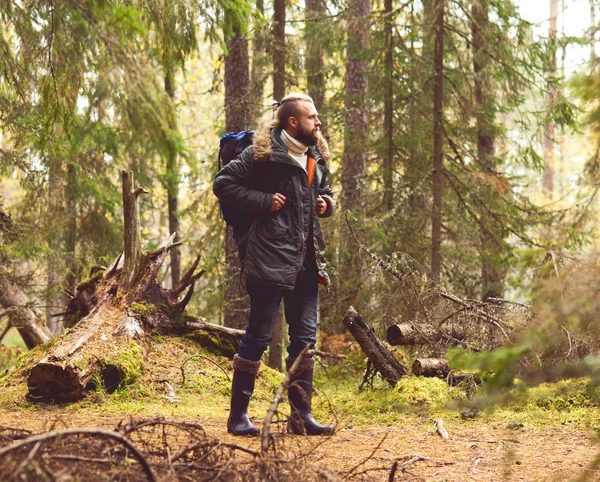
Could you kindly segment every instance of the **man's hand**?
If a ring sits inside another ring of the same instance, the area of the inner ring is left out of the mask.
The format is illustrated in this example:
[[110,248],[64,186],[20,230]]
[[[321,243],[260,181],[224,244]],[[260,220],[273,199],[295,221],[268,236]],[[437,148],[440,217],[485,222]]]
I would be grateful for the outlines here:
[[285,196],[279,193],[276,193],[272,195],[271,212],[277,211],[282,208],[286,201],[286,200]]
[[316,207],[316,211],[317,215],[321,216],[322,215],[326,212],[327,208],[327,203],[320,195],[317,200]]

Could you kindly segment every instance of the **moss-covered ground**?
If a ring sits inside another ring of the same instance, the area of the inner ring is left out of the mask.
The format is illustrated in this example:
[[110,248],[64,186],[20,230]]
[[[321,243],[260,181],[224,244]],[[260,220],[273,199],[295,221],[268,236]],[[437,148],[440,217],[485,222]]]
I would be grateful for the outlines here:
[[[358,392],[364,361],[359,353],[353,353],[346,362],[328,361],[317,369],[314,414],[317,419],[336,424],[338,433],[319,450],[324,465],[347,469],[369,455],[386,435],[386,440],[366,465],[392,461],[408,455],[417,454],[435,461],[416,464],[412,471],[426,478],[416,480],[502,480],[504,471],[521,476],[504,480],[557,480],[568,480],[565,474],[580,473],[599,451],[593,429],[600,427],[600,411],[597,407],[598,395],[584,378],[526,389],[516,388],[501,400],[485,397],[477,401],[478,410],[469,407],[465,391],[459,387],[449,387],[443,380],[406,377],[394,388],[376,378],[372,386]],[[27,366],[43,348],[23,354],[19,363],[14,357],[5,365],[0,380],[0,426],[15,423],[36,430],[46,429],[51,421],[78,426],[115,426],[118,421],[129,417],[163,417],[200,422],[217,437],[232,440],[225,430],[225,422],[228,415],[232,361],[201,349],[190,339],[155,336],[137,382],[121,387],[111,394],[99,389],[80,402],[57,405],[35,403],[27,399],[26,378]],[[284,375],[263,365],[250,406],[250,414],[259,426]],[[433,420],[442,418],[451,436],[450,442],[443,442],[436,432]],[[558,450],[562,452],[551,471],[546,470],[543,459],[547,452]],[[281,405],[279,418],[284,419],[290,411],[285,400]],[[302,439],[296,442],[301,451],[316,441]],[[177,392],[174,400],[168,397],[165,381]],[[536,473],[530,475],[522,466],[527,460]],[[281,433],[285,424],[276,422],[275,430]],[[480,451],[485,462],[474,462]],[[242,439],[250,445],[257,443],[253,440]]]

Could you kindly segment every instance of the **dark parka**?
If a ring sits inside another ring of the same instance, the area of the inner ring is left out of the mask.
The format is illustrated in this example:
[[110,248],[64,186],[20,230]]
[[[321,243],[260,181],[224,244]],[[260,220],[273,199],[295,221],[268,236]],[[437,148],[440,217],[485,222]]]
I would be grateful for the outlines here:
[[[290,156],[282,140],[280,127],[256,133],[253,146],[247,148],[236,158],[221,169],[214,182],[213,189],[218,198],[236,208],[248,212],[255,220],[247,235],[237,241],[243,260],[242,274],[245,278],[283,287],[290,290],[294,288],[298,273],[304,269],[304,259],[311,241],[314,247],[314,254],[320,282],[329,287],[329,278],[326,272],[324,253],[326,247],[316,209],[317,196],[322,196],[327,201],[327,210],[321,217],[331,216],[335,210],[333,194],[327,182],[328,168],[320,152],[313,146],[309,147],[308,155],[317,161],[312,183],[309,188],[307,172]],[[279,211],[270,212],[273,193],[282,193],[287,201]]]

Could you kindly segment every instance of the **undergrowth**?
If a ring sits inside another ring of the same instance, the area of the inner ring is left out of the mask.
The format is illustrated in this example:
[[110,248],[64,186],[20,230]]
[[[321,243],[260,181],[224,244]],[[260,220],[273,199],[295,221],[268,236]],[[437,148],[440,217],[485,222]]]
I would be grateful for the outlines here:
[[[518,384],[504,394],[501,403],[485,403],[469,417],[463,416],[467,398],[461,387],[450,387],[441,379],[406,376],[393,388],[377,377],[371,385],[359,391],[365,361],[359,352],[352,352],[348,360],[328,362],[324,365],[317,364],[313,410],[317,419],[337,425],[338,429],[367,425],[401,425],[414,422],[416,416],[419,420],[441,417],[450,423],[474,423],[524,424],[535,426],[597,426],[600,420],[596,407],[600,394],[585,378],[577,379],[525,389]],[[39,410],[59,408],[65,412],[99,414],[181,417],[192,420],[206,418],[225,420],[228,416],[232,369],[232,361],[200,349],[190,339],[163,337],[155,337],[152,351],[147,355],[140,379],[109,394],[100,388],[79,402],[51,406],[30,401],[27,397],[26,372],[25,368],[42,355],[43,347],[23,353],[18,367],[0,378],[0,410]],[[249,408],[250,416],[259,421],[263,420],[276,391],[284,376],[263,364]],[[290,408],[285,401],[280,406],[280,417],[286,417]],[[166,381],[175,389],[175,399],[169,399]]]

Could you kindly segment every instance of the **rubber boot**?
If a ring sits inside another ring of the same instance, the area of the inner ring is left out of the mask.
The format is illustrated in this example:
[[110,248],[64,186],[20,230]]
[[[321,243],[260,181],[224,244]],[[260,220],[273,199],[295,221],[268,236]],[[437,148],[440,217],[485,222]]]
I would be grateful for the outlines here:
[[249,402],[255,387],[255,380],[260,368],[260,361],[253,361],[242,358],[235,354],[233,365],[234,369],[232,385],[230,411],[227,426],[228,433],[235,435],[259,436],[260,432],[259,428],[252,424],[249,419],[247,413]]
[[[297,373],[292,378],[288,390],[288,397],[291,408],[291,413],[288,420],[287,431],[292,434],[299,435],[332,435],[334,432],[334,427],[329,425],[322,425],[316,422],[313,417],[311,411],[314,362],[312,358],[306,357],[301,360]],[[289,370],[296,359],[286,358],[286,369]]]

